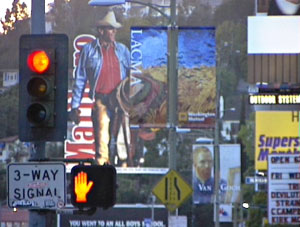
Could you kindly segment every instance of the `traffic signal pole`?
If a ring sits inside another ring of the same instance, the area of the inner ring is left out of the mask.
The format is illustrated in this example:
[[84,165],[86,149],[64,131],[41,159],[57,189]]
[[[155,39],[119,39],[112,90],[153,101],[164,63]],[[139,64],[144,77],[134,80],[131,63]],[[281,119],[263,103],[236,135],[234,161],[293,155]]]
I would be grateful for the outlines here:
[[176,170],[176,137],[177,115],[177,102],[178,92],[177,85],[178,81],[177,74],[178,74],[177,69],[177,60],[178,32],[178,28],[176,22],[176,0],[172,0],[170,3],[171,11],[170,20],[170,24],[168,30],[168,89],[168,113],[169,121],[168,119],[169,129],[169,140],[168,138],[169,146],[169,170]]
[[31,9],[31,34],[45,34],[45,0],[32,0]]
[[[31,33],[34,34],[45,34],[45,0],[32,0],[31,9]],[[30,210],[29,222],[29,226],[34,227],[45,227],[46,225],[46,217],[45,213],[41,214],[38,210]],[[41,159],[45,158],[45,142],[41,141],[42,142],[34,142],[34,147],[33,152],[30,153],[30,158],[33,159]]]

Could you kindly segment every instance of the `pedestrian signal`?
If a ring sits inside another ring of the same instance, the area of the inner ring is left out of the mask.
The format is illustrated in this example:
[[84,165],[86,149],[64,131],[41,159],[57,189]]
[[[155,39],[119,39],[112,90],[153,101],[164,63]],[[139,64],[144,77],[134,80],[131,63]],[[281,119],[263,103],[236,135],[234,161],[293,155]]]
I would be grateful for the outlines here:
[[87,207],[98,207],[107,208],[111,207],[115,204],[116,200],[116,170],[114,166],[108,165],[92,165],[88,166],[82,165],[77,165],[72,168],[71,173],[71,203],[76,207],[82,208]]

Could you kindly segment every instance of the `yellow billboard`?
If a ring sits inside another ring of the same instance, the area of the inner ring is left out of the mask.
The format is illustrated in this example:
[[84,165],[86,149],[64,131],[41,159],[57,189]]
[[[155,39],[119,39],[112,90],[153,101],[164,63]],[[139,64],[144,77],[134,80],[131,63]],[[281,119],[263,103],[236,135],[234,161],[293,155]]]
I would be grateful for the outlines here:
[[255,168],[258,170],[267,170],[267,162],[268,154],[289,153],[287,154],[299,153],[300,138],[299,135],[299,122],[300,112],[296,111],[269,111],[267,112],[256,112],[256,121],[255,144]]

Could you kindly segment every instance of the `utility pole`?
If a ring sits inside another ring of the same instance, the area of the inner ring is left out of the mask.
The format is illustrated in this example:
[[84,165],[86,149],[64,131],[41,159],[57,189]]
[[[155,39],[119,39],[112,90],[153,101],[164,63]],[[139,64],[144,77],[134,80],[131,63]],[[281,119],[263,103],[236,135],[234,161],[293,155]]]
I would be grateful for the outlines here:
[[[45,0],[32,0],[31,9],[31,34],[45,34]],[[45,213],[41,214],[38,210],[30,210],[29,222],[29,226],[32,227],[42,227],[46,226],[46,218]],[[32,152],[30,154],[30,159],[34,159],[36,160],[45,158],[45,142],[34,142],[34,148]]]
[[168,29],[168,88],[168,118],[169,136],[168,140],[169,146],[169,170],[176,170],[176,137],[177,115],[177,107],[178,87],[177,85],[178,81],[177,72],[178,74],[177,67],[177,58],[178,36],[178,28],[176,22],[176,0],[171,0],[170,3],[171,10],[170,17],[170,23]]

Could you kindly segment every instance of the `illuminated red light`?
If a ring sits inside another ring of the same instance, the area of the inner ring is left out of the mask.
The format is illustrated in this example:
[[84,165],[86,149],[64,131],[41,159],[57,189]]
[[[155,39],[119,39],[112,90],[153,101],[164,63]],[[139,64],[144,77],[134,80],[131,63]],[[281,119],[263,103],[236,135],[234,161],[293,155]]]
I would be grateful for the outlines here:
[[46,52],[42,50],[37,50],[32,52],[31,52],[27,59],[27,64],[30,69],[34,72],[41,74],[45,72],[49,69],[50,65],[50,59]]

